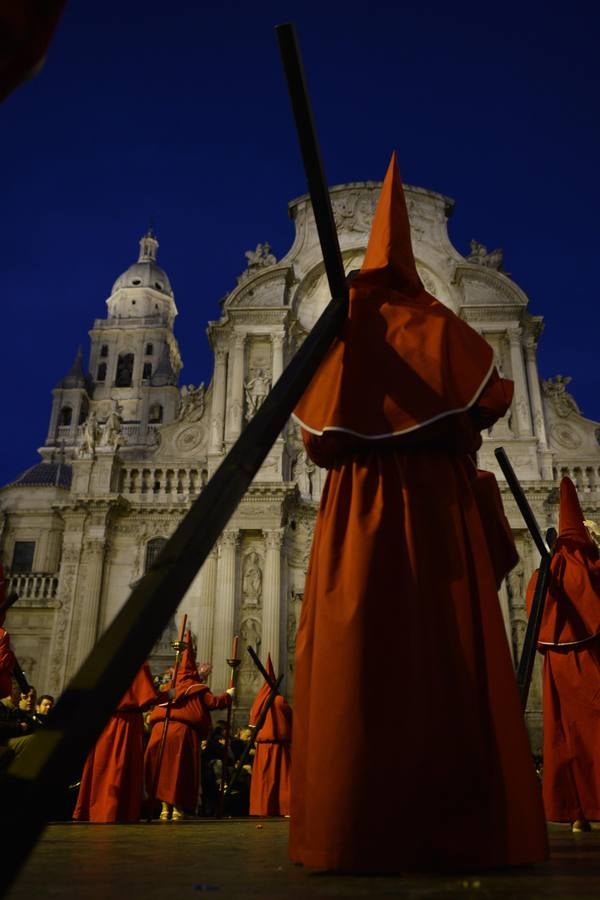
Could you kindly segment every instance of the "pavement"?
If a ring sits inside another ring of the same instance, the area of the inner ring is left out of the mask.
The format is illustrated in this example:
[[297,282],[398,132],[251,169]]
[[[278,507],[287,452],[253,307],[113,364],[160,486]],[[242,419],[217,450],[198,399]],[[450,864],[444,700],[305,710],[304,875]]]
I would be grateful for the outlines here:
[[32,900],[55,897],[67,900],[153,900],[160,897],[187,900],[206,895],[218,898],[344,898],[396,897],[411,900],[514,898],[518,900],[589,898],[600,899],[600,831],[573,835],[567,826],[550,826],[551,859],[545,864],[500,871],[441,875],[411,874],[400,876],[342,876],[308,871],[287,860],[287,819],[195,819],[182,822],[121,825],[66,823],[49,825],[7,896],[8,900]]

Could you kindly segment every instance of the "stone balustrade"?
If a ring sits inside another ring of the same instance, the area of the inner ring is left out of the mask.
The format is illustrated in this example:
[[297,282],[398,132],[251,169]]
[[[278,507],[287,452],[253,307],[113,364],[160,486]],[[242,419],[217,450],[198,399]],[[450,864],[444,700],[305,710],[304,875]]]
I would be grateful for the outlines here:
[[570,477],[579,492],[583,494],[600,493],[600,468],[597,464],[597,461],[588,461],[582,460],[575,464],[566,465],[562,463],[555,467],[554,474],[556,480],[559,481],[564,476]]
[[58,590],[58,574],[24,572],[20,573],[7,574],[7,596],[14,592],[18,594],[20,602],[24,605],[47,605],[56,598]]
[[[140,443],[147,443],[149,436],[158,430],[161,424],[149,424],[145,426],[137,423],[123,423],[120,430],[121,442],[128,445],[134,445]],[[83,425],[71,425],[69,426],[58,426],[56,433],[56,443],[68,446],[81,443],[83,434]]]
[[146,501],[150,503],[179,501],[194,498],[200,491],[206,482],[208,474],[206,470],[198,467],[178,468],[166,468],[134,466],[121,468],[119,479],[119,492],[125,496],[140,502]]

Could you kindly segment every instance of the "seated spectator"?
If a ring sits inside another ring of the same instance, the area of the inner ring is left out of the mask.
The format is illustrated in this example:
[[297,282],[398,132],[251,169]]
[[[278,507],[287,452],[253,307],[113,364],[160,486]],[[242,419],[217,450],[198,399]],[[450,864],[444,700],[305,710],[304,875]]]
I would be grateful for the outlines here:
[[37,715],[42,716],[46,716],[52,708],[54,704],[54,697],[50,695],[41,695],[39,698],[35,708]]

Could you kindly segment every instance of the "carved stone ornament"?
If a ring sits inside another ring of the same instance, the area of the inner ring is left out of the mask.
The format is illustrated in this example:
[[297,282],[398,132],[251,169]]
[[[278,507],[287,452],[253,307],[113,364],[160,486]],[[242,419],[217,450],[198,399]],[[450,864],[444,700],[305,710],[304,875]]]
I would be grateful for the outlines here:
[[277,260],[271,250],[270,243],[266,242],[257,244],[256,249],[246,251],[245,256],[247,260],[247,269],[237,279],[237,283],[239,284],[256,273],[258,271],[276,264]]
[[175,439],[174,444],[176,449],[181,452],[189,452],[195,450],[202,442],[204,433],[202,427],[191,425],[182,430]]
[[93,456],[97,444],[101,434],[100,429],[95,412],[91,411],[83,426],[81,443],[78,449],[77,453],[79,457]]
[[494,269],[498,271],[502,271],[503,253],[502,249],[498,248],[488,253],[487,247],[475,240],[470,240],[470,254],[466,257],[468,262]]
[[550,436],[552,441],[564,448],[570,450],[576,450],[582,445],[582,437],[574,431],[570,426],[564,423],[554,423],[550,430]]
[[246,415],[248,420],[252,418],[264,401],[269,393],[271,386],[271,382],[264,369],[257,369],[250,373],[250,377],[245,381],[244,389],[246,404]]
[[197,388],[193,384],[187,385],[183,385],[180,392],[180,405],[178,415],[178,421],[184,421],[192,423],[198,421],[202,418],[205,407],[205,387],[203,382]]
[[332,197],[332,204],[335,222],[338,231],[369,233],[377,201],[377,194],[372,191],[363,191],[357,190],[344,193],[341,197]]
[[106,447],[110,447],[116,449],[121,442],[122,423],[121,408],[117,401],[114,401],[113,406],[106,420],[102,426],[100,436],[99,446]]
[[242,567],[242,605],[246,607],[252,606],[257,607],[261,606],[262,596],[263,572],[262,560],[260,556],[254,549],[244,556]]
[[542,390],[545,396],[550,402],[554,411],[562,418],[566,418],[573,413],[578,413],[579,410],[573,397],[567,391],[567,386],[573,379],[569,376],[557,375],[552,378],[542,381]]

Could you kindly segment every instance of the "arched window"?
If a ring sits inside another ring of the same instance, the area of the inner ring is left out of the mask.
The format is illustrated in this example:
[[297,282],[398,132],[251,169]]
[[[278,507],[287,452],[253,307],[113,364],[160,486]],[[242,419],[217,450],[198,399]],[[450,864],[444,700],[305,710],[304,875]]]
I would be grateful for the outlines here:
[[145,351],[145,355],[152,355],[153,353],[153,344],[151,343],[147,343],[146,346]]
[[148,420],[150,424],[160,424],[163,420],[163,406],[157,403],[151,406],[149,410],[149,418]]
[[107,365],[105,362],[101,362],[98,367],[96,380],[99,382],[104,382],[106,378]]
[[70,406],[63,406],[60,412],[59,421],[59,426],[70,426],[72,421],[72,415],[73,411]]
[[132,380],[134,361],[134,353],[125,353],[119,355],[115,382],[115,386],[120,387],[126,387],[131,386]]
[[155,563],[167,542],[167,538],[158,537],[152,539],[147,543],[146,550],[145,567],[143,572],[147,572]]
[[109,349],[108,345],[105,344],[101,346],[100,353],[100,357],[104,357],[102,358],[108,357]]
[[150,379],[152,374],[152,363],[146,362],[143,366],[143,371],[142,378],[146,380]]

